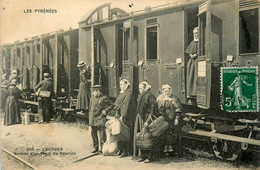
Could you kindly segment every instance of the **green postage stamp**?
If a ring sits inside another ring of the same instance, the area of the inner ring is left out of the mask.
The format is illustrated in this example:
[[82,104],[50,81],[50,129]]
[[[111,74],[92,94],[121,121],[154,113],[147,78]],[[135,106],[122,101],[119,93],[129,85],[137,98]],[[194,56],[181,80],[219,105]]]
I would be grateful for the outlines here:
[[222,67],[221,70],[221,91],[222,101],[221,106],[223,110],[230,112],[258,112],[259,107],[258,106],[258,67]]

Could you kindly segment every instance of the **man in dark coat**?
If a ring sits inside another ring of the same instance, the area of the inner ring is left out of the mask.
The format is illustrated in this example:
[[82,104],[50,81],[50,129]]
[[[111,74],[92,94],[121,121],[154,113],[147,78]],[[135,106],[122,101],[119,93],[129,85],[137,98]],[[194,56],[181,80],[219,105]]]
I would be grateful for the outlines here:
[[[38,111],[40,115],[40,119],[38,123],[42,123],[44,122],[48,123],[50,118],[51,106],[51,101],[53,94],[53,84],[51,80],[50,75],[49,73],[44,73],[44,80],[40,82],[39,83],[35,88],[36,95],[39,95],[38,101],[39,101]],[[43,95],[44,93],[50,95]]]
[[121,157],[124,157],[128,155],[130,151],[131,147],[133,143],[133,127],[135,116],[135,112],[136,106],[133,95],[129,88],[130,88],[130,84],[128,80],[124,79],[120,81],[120,93],[117,98],[114,104],[115,106],[115,108],[114,109],[118,111],[118,116],[123,123],[130,128],[130,140],[128,141],[120,141],[118,142],[119,148],[119,156],[121,153]]
[[[158,109],[156,99],[155,97],[150,91],[151,86],[146,82],[141,82],[139,85],[139,93],[140,93],[137,100],[137,113],[134,130],[134,138],[136,137],[136,133],[144,128],[147,132],[148,124],[150,122],[153,115],[158,115]],[[153,157],[153,150],[152,148],[149,150],[142,150],[141,148],[141,158],[137,161],[140,162],[144,161],[145,163],[149,163],[152,161]],[[134,156],[136,156],[135,149],[134,151]],[[134,144],[134,149],[135,147],[135,142]],[[134,142],[136,141],[135,139]]]
[[197,84],[196,86],[197,76],[197,65],[198,49],[199,45],[198,44],[198,34],[199,30],[197,26],[193,31],[193,36],[194,38],[192,42],[190,43],[185,52],[186,53],[188,54],[190,58],[189,59],[187,65],[187,96],[188,100],[189,100],[196,97],[196,92]]
[[99,150],[99,145],[97,133],[101,134],[100,135],[100,150],[102,150],[103,144],[104,144],[106,139],[105,132],[106,115],[112,110],[113,106],[113,102],[106,96],[101,93],[101,85],[96,85],[92,87],[92,91],[93,95],[90,100],[89,111],[89,124],[91,127],[91,134],[93,141],[93,145],[94,149],[92,153],[98,152]]

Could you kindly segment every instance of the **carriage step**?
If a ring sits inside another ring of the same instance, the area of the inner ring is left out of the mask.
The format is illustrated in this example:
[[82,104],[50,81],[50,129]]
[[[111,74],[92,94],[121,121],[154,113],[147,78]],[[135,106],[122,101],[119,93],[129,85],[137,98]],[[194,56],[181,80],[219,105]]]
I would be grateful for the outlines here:
[[260,146],[260,140],[251,139],[235,136],[228,135],[224,134],[215,133],[213,132],[209,132],[200,130],[196,130],[194,131],[189,131],[188,133],[190,134],[202,136],[206,137],[210,137],[226,140],[228,141],[232,141],[240,143],[246,143],[248,144]]

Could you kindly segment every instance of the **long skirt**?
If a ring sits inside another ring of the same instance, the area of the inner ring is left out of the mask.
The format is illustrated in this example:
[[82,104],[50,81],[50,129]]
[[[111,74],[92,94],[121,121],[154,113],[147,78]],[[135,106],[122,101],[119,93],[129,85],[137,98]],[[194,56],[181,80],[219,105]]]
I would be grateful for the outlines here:
[[88,88],[88,85],[85,83],[80,83],[79,91],[78,93],[77,102],[76,109],[88,110],[89,108],[90,96],[90,92]]
[[17,101],[14,96],[8,96],[6,101],[5,112],[4,121],[4,125],[9,125],[21,123],[21,117],[19,107],[19,103],[18,105]]
[[197,78],[197,60],[195,59],[190,58],[187,64],[187,95],[190,96],[195,96],[196,94],[197,83],[196,85]]
[[1,89],[1,109],[5,110],[6,100],[8,96],[8,92],[7,89]]

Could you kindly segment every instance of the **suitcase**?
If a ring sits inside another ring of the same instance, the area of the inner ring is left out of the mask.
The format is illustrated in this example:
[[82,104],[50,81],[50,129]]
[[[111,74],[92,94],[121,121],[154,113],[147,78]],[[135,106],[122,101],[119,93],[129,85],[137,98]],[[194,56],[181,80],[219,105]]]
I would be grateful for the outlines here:
[[168,129],[169,125],[170,124],[166,121],[165,120],[164,116],[160,116],[154,120],[151,121],[153,122],[149,125],[149,129],[153,137],[158,137],[164,132]]

